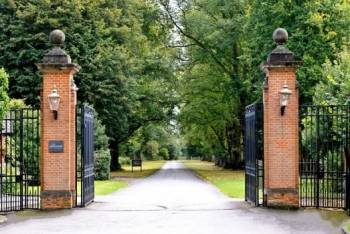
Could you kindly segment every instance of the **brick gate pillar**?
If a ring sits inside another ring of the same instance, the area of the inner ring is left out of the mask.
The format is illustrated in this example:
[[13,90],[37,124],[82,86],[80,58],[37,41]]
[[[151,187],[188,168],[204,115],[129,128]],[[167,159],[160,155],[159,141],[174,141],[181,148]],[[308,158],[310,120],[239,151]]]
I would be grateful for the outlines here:
[[[60,48],[65,40],[65,36],[63,32],[59,30],[55,30],[50,33],[50,41],[54,47],[50,52],[45,55],[43,62],[37,65],[43,76],[43,81],[41,99],[41,198],[41,209],[48,209],[71,208],[75,205],[75,196],[76,192],[75,185],[76,181],[75,174],[76,167],[75,163],[76,132],[75,128],[76,90],[74,83],[73,76],[80,68],[78,65],[71,63],[70,57]],[[58,102],[58,110],[55,111]]]
[[[273,32],[273,38],[278,46],[270,53],[266,62],[262,64],[266,77],[264,85],[263,99],[264,109],[264,164],[265,178],[264,183],[267,206],[271,207],[290,208],[299,208],[299,203],[298,183],[299,179],[299,143],[298,120],[299,116],[298,111],[299,106],[298,99],[298,87],[296,79],[296,72],[299,62],[295,62],[293,53],[287,49],[284,45],[288,38],[288,34],[285,29],[279,28]],[[284,97],[289,97],[286,106],[286,100],[281,100],[282,92]]]

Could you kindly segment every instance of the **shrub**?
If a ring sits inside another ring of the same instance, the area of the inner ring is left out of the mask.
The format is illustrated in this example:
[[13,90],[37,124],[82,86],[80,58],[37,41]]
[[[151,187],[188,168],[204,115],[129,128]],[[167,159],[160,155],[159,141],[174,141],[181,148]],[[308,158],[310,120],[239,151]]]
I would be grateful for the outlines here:
[[9,103],[9,98],[7,93],[8,89],[8,76],[4,69],[2,67],[0,70],[0,121],[7,109],[8,101]]
[[159,152],[159,156],[164,160],[169,160],[169,153],[167,148],[161,148]]
[[[7,136],[5,141],[4,139],[2,143],[2,147],[8,161],[9,159],[12,165],[22,166],[24,173],[29,179],[30,183],[35,183],[36,186],[40,183],[39,172],[39,133],[39,110],[33,110],[29,109],[23,110],[23,108],[32,108],[26,105],[22,99],[11,99],[7,105],[9,109],[4,116],[8,119],[6,123],[12,123],[12,127],[13,133]],[[9,173],[9,166],[2,171],[2,173]],[[24,146],[21,150],[19,140],[23,141]],[[11,165],[7,160],[5,165]]]
[[0,180],[1,185],[0,188],[0,193],[3,194],[12,195],[16,195],[20,190],[20,183],[16,182],[16,176],[19,174],[15,172],[17,171],[15,167],[10,166],[3,164],[5,165],[0,166],[1,171],[0,174],[2,175],[0,178],[1,182]]
[[131,165],[131,161],[129,157],[119,157],[119,163],[122,165]]
[[110,177],[110,167],[111,159],[110,152],[107,150],[99,150],[95,152],[95,159],[94,163],[95,175],[95,179],[98,180],[108,180]]
[[167,145],[167,147],[169,155],[169,159],[172,160],[177,160],[177,152],[176,152],[177,150],[175,145],[171,144]]
[[153,160],[157,159],[157,158],[159,151],[159,143],[157,141],[151,140],[153,141],[148,141],[146,144],[146,149],[144,153],[145,158],[148,160]]

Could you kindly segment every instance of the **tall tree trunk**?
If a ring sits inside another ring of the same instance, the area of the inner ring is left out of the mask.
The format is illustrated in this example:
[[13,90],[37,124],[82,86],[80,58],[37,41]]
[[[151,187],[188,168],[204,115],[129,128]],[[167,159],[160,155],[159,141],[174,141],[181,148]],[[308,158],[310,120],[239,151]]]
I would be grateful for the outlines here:
[[242,140],[241,132],[241,128],[238,123],[234,128],[234,132],[232,142],[233,147],[231,152],[233,161],[232,164],[232,168],[235,169],[239,169],[243,168],[242,146],[242,143],[241,138]]
[[109,141],[109,145],[111,156],[111,167],[110,165],[111,171],[119,170],[121,169],[121,165],[119,163],[119,143],[117,139],[112,139]]
[[226,130],[226,136],[228,148],[228,150],[226,158],[225,168],[236,169],[241,169],[243,165],[241,143],[241,138],[240,123],[235,122],[237,123],[232,123]]
[[235,103],[235,106],[233,110],[233,118],[238,118],[239,120],[233,119],[226,131],[226,137],[229,150],[228,152],[229,156],[228,158],[229,160],[227,167],[234,169],[239,169],[243,167],[242,146],[242,130],[241,132],[243,122],[241,120],[242,114],[244,117],[244,104],[246,96],[241,92],[244,92],[242,81],[239,77],[240,72],[239,71],[239,62],[238,58],[240,54],[238,42],[236,40],[232,46],[232,72],[231,76],[232,82],[232,89],[238,91],[238,95],[239,103]]

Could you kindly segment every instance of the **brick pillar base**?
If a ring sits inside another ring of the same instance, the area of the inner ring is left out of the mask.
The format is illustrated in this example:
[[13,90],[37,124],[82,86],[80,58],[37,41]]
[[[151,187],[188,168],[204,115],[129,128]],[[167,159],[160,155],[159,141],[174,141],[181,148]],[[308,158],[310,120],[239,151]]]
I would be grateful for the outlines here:
[[267,197],[266,198],[267,202],[267,206],[270,207],[283,208],[290,209],[290,208],[294,209],[299,207],[299,198],[298,189],[288,188],[277,188],[273,189],[267,189],[266,193]]
[[75,206],[75,195],[76,195],[75,191],[71,191],[61,190],[63,191],[55,190],[45,190],[47,191],[42,191],[41,196],[41,206],[43,210],[54,209],[60,209],[71,208]]

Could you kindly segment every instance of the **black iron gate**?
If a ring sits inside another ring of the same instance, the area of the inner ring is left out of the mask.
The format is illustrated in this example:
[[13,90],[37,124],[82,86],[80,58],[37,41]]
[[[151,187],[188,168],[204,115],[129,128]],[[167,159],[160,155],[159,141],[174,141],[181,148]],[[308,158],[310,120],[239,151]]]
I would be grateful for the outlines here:
[[5,212],[21,210],[26,208],[35,209],[40,208],[40,169],[39,164],[40,138],[39,124],[40,126],[39,110],[28,108],[23,109],[17,109],[8,111],[2,119],[0,123],[1,130],[0,133],[0,212]]
[[245,168],[245,200],[250,202],[256,205],[256,206],[264,204],[264,199],[263,192],[264,184],[263,145],[263,111],[262,104],[253,104],[246,107],[245,112],[244,144]]
[[77,183],[77,198],[76,202],[77,206],[85,206],[93,202],[94,198],[94,112],[93,108],[87,105],[82,105],[82,107],[78,109],[77,117]]
[[326,106],[321,106],[313,105],[311,106],[300,106],[300,113],[300,186],[299,190],[300,196],[300,205],[304,207],[312,207],[341,208],[346,209],[350,205],[348,201],[349,191],[349,179],[350,147],[349,142],[350,106],[346,105]]

